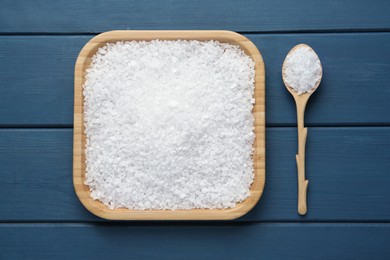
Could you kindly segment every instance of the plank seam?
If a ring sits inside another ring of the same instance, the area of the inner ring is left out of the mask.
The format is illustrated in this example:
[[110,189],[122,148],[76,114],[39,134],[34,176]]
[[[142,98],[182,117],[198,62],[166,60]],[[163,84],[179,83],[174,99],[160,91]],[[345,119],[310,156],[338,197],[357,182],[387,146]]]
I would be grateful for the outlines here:
[[[283,30],[277,31],[279,30],[271,31],[235,31],[241,34],[246,34],[250,35],[257,34],[325,34],[332,33],[337,34],[360,33],[385,33],[390,32],[390,28],[358,28],[356,29],[334,29],[300,30]],[[103,32],[97,31],[95,32],[0,32],[0,36],[94,36]]]
[[280,224],[292,224],[313,225],[317,224],[324,225],[344,225],[348,224],[355,225],[364,225],[371,224],[386,225],[390,225],[390,220],[380,221],[375,220],[359,221],[350,220],[342,221],[328,221],[330,220],[322,221],[315,220],[301,221],[285,221],[249,220],[245,220],[219,221],[199,221],[195,220],[183,221],[168,220],[162,221],[158,220],[148,221],[115,221],[105,220],[97,221],[0,221],[0,226],[11,225],[37,225],[41,224],[52,225],[67,225],[65,224],[74,225],[99,225],[103,226],[107,225],[112,226],[237,226],[255,224],[263,224],[267,225]]

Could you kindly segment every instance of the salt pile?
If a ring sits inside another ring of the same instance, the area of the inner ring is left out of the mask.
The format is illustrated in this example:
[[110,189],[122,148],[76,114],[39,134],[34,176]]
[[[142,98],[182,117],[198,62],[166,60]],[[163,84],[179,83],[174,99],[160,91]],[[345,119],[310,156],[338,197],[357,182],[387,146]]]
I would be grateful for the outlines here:
[[318,57],[314,51],[308,46],[303,45],[293,51],[287,56],[283,66],[283,77],[287,85],[300,95],[304,93],[311,93],[321,79],[322,73],[322,69],[320,61]]
[[110,43],[99,49],[92,59],[91,65],[87,72],[84,87],[84,114],[86,141],[86,179],[85,184],[89,185],[93,199],[101,201],[110,208],[122,207],[139,210],[159,209],[229,208],[249,197],[249,189],[254,177],[252,157],[254,136],[254,119],[252,115],[254,86],[254,62],[237,46],[211,41],[167,41],[155,40],[150,42],[140,41]]

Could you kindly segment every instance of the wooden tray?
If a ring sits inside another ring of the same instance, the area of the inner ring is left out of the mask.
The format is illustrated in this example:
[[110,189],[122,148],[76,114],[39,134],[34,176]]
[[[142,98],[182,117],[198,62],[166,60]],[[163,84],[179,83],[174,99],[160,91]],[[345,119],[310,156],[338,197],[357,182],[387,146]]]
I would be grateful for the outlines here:
[[[261,54],[253,43],[245,37],[237,33],[229,31],[111,31],[100,34],[92,39],[83,47],[77,59],[75,69],[74,104],[74,132],[73,155],[73,180],[75,191],[82,204],[92,213],[103,218],[115,220],[218,220],[235,219],[245,214],[254,207],[260,198],[263,191],[265,180],[265,84],[264,63]],[[183,39],[190,40],[216,40],[227,43],[239,45],[255,62],[255,90],[254,97],[256,101],[253,112],[255,119],[255,132],[254,153],[253,157],[254,163],[254,181],[250,189],[250,196],[244,201],[240,203],[235,207],[230,209],[205,209],[183,210],[140,210],[118,209],[111,210],[99,201],[92,200],[88,186],[84,184],[85,174],[85,143],[86,137],[84,133],[83,112],[83,97],[82,90],[85,77],[85,71],[89,66],[91,61],[91,57],[96,53],[97,49],[109,42],[140,40],[154,40],[152,39],[171,40]]]

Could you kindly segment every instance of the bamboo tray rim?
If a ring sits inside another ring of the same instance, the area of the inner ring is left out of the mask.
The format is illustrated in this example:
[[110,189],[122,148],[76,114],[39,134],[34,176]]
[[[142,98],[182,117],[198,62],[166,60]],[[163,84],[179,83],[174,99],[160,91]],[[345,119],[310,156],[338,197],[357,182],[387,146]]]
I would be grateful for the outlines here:
[[[263,192],[265,181],[265,71],[263,59],[259,51],[251,41],[242,35],[231,31],[209,30],[194,31],[190,30],[182,31],[146,31],[118,30],[101,33],[88,41],[79,54],[75,66],[74,97],[74,123],[73,146],[73,185],[78,198],[87,210],[99,217],[112,220],[226,220],[238,218],[250,211],[258,202]],[[99,201],[92,199],[88,185],[84,185],[85,173],[85,140],[83,116],[83,107],[84,101],[82,92],[86,69],[89,65],[92,57],[96,52],[98,48],[109,42],[128,41],[149,41],[154,39],[167,40],[214,40],[238,45],[248,55],[255,61],[255,90],[254,94],[255,102],[253,113],[255,120],[255,135],[253,160],[254,164],[254,180],[250,188],[250,196],[242,202],[237,204],[235,208],[223,209],[203,209],[181,210],[132,210],[123,208],[117,209],[110,209]]]

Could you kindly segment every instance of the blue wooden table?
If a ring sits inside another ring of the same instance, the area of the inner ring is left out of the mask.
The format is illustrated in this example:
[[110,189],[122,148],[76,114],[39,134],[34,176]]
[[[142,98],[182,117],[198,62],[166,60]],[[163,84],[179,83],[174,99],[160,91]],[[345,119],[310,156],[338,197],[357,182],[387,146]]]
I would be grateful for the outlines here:
[[[48,1],[2,0],[0,4],[0,259],[301,259],[390,259],[390,1],[340,0],[317,1],[305,0],[297,2],[285,0],[263,1],[252,0],[236,1],[213,0],[125,1],[88,0]],[[222,29],[238,31],[252,40],[262,52],[266,66],[267,173],[264,193],[259,203],[250,213],[235,221],[213,222],[112,222],[97,218],[84,209],[76,197],[72,185],[73,72],[76,58],[83,45],[97,33],[115,29]],[[309,130],[307,148],[307,177],[310,182],[308,197],[308,214],[302,218],[296,213],[297,185],[295,158],[297,140],[294,102],[281,81],[281,66],[288,49],[299,43],[306,43],[312,46],[321,58],[324,69],[324,77],[320,87],[310,100],[306,120]]]

